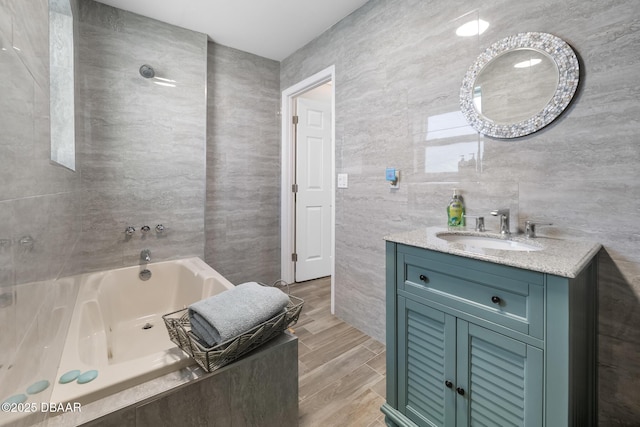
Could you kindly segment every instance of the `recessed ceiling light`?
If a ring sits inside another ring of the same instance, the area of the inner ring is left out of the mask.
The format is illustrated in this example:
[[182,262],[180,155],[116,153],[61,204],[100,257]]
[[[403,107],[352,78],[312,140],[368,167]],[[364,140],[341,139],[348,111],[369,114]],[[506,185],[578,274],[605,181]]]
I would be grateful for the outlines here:
[[531,67],[538,64],[542,62],[542,60],[538,58],[533,58],[535,59],[532,59],[517,63],[513,66],[516,68],[526,68]]
[[456,35],[463,37],[468,37],[478,35],[483,33],[489,27],[489,23],[481,19],[473,20],[466,23],[457,28]]

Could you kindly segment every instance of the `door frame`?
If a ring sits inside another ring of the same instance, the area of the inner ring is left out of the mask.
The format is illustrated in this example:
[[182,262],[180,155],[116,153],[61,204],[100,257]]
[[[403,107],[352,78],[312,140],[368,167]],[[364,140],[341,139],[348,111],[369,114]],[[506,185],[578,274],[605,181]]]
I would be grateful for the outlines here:
[[280,222],[281,230],[281,278],[288,283],[292,283],[294,279],[294,269],[295,265],[291,257],[295,244],[295,206],[292,189],[295,167],[295,158],[293,148],[295,134],[291,118],[295,109],[294,101],[297,96],[328,82],[332,82],[331,89],[331,178],[331,245],[331,314],[335,312],[334,288],[335,266],[335,65],[332,65],[282,91],[281,110],[281,216]]

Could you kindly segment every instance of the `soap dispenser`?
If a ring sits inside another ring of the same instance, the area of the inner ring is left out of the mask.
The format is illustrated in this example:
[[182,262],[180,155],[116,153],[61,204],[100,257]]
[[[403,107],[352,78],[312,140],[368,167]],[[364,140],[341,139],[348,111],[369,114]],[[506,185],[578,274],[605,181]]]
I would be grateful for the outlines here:
[[457,189],[453,189],[453,195],[447,207],[448,223],[448,227],[461,227],[465,225],[465,209],[464,202],[462,197],[459,193]]

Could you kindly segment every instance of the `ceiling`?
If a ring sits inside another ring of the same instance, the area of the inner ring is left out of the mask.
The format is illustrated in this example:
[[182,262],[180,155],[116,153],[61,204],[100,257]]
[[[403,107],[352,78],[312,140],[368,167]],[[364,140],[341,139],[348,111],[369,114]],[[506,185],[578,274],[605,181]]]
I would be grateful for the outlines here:
[[102,3],[191,30],[207,34],[211,40],[220,44],[274,60],[281,61],[367,2],[369,0],[132,0],[96,0]]

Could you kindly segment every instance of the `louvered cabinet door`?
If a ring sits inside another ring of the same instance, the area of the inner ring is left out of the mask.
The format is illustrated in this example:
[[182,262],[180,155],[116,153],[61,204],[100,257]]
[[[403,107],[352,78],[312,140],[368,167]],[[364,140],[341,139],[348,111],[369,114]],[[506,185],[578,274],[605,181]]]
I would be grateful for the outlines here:
[[442,427],[455,425],[455,388],[456,317],[414,301],[398,297],[398,401],[401,412],[418,426]]
[[541,427],[543,423],[543,351],[519,341],[459,319],[457,323],[457,342],[458,358],[457,362],[458,384],[465,391],[457,397],[457,426],[490,427]]

